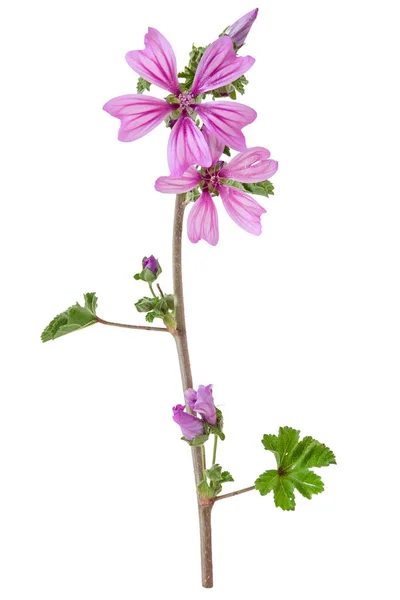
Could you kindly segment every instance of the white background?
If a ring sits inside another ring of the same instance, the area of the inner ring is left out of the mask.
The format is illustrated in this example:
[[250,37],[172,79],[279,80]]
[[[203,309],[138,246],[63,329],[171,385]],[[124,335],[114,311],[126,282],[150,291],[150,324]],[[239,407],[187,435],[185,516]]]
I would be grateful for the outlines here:
[[265,145],[281,165],[274,181],[277,195],[264,201],[263,234],[258,239],[237,228],[219,205],[220,241],[217,247],[183,242],[188,329],[195,385],[213,383],[216,402],[225,413],[227,439],[220,447],[219,460],[236,478],[227,491],[251,485],[257,475],[274,464],[260,443],[262,435],[288,424],[326,443],[336,452],[339,466],[321,470],[327,491],[309,501],[300,497],[294,514],[275,509],[271,495],[263,498],[254,492],[216,504],[213,513],[215,589],[203,590],[200,585],[196,508],[189,452],[171,418],[171,406],[183,400],[173,340],[167,335],[95,326],[42,346],[39,335],[51,318],[90,291],[98,292],[100,317],[138,324],[144,322],[132,304],[147,290],[132,278],[143,255],[153,253],[163,263],[162,288],[171,291],[171,227],[174,199],[153,191],[155,177],[168,173],[166,158],[167,130],[161,126],[141,140],[126,145],[117,141],[118,122],[101,109],[110,97],[135,92],[136,76],[123,59],[128,50],[141,49],[148,25],[158,28],[172,42],[181,69],[186,63],[191,43],[210,44],[223,28],[254,7],[253,2],[181,2],[87,1],[49,2],[39,1],[10,3],[1,16],[2,272],[2,390],[0,424],[0,593],[2,600],[99,600],[160,597],[188,598],[248,596],[311,599],[398,597],[396,545],[398,501],[399,303],[399,159],[398,30],[395,1],[264,2],[244,52],[256,57],[244,102],[258,110],[259,118],[245,130],[249,145]]

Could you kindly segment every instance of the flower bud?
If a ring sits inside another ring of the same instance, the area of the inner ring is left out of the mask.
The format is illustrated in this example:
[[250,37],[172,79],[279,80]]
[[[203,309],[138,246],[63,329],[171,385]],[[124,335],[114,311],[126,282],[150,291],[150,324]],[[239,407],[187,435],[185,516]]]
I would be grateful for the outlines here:
[[146,268],[150,270],[156,276],[159,266],[157,259],[152,255],[149,257],[145,257],[142,262],[143,267],[144,269]]
[[201,415],[206,422],[212,425],[216,425],[217,421],[216,410],[214,403],[212,392],[212,386],[211,384],[207,386],[200,385],[197,392],[191,388],[187,389],[184,394],[185,399],[191,409]]
[[244,44],[247,36],[256,18],[258,13],[258,9],[254,9],[248,13],[243,16],[232,25],[227,28],[224,34],[230,37],[238,49]]
[[182,405],[178,405],[173,408],[173,419],[181,428],[182,434],[187,440],[192,441],[196,436],[204,434],[204,426],[202,421],[198,418],[191,414],[184,412],[186,408]]

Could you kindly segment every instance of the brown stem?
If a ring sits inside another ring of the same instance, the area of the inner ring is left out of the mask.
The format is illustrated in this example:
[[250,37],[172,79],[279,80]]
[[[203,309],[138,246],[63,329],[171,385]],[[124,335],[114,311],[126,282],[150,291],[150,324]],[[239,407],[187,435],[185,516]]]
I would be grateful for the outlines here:
[[[173,274],[175,305],[175,314],[177,329],[174,335],[176,343],[179,361],[183,391],[193,386],[187,338],[185,318],[182,273],[182,233],[186,194],[176,195],[173,231]],[[213,502],[201,500],[197,492],[200,532],[202,583],[204,588],[211,588],[213,584],[212,545],[211,526],[211,513]],[[203,471],[205,467],[202,447],[191,447],[196,488],[203,478]],[[188,412],[193,412],[188,405],[187,406]]]
[[155,331],[166,332],[170,331],[166,328],[164,328],[149,326],[144,326],[124,324],[113,322],[107,321],[100,318],[96,316],[96,319],[99,323],[112,326],[132,329],[145,330],[150,330]]
[[216,501],[221,500],[226,498],[235,496],[246,492],[251,491],[255,489],[255,486],[251,486],[251,487],[246,488],[229,493],[219,496],[218,496],[213,500]]

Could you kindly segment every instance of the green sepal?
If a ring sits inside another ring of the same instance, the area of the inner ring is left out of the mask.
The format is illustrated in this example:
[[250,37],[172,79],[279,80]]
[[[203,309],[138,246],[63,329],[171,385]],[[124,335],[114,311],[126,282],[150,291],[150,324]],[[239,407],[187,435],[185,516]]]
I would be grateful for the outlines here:
[[182,440],[186,442],[191,446],[200,446],[202,445],[208,440],[209,436],[208,434],[203,434],[201,435],[197,435],[193,440],[189,440],[185,437],[181,437],[181,441]]
[[213,425],[209,423],[205,423],[206,426],[209,432],[214,434],[218,436],[222,441],[225,440],[225,435],[223,432],[223,415],[221,411],[217,408],[216,409],[216,423],[217,424]]
[[223,154],[227,155],[229,157],[231,156],[231,152],[229,147],[227,146],[225,146],[223,152]]
[[295,510],[295,505],[294,489],[308,499],[324,490],[324,485],[320,476],[311,471],[309,467],[321,467],[336,463],[335,455],[326,445],[308,436],[299,441],[299,431],[289,427],[280,427],[278,436],[271,434],[264,435],[262,441],[264,448],[274,454],[277,464],[277,470],[269,470],[261,474],[255,482],[255,486],[262,496],[274,491],[274,504],[284,510]]
[[206,498],[210,499],[214,497],[214,491],[209,485],[205,479],[199,483],[197,487],[198,489],[199,494],[201,498]]
[[82,329],[97,322],[96,314],[97,302],[97,297],[95,293],[84,294],[84,307],[77,303],[70,307],[65,311],[56,316],[44,330],[40,336],[43,342],[52,340],[77,330]]
[[201,192],[197,186],[196,188],[195,188],[188,192],[188,200],[194,202],[200,197],[201,193]]
[[141,77],[138,78],[137,87],[137,93],[141,94],[145,91],[150,91],[150,89],[151,83],[147,81]]
[[268,180],[256,183],[245,183],[239,182],[232,180],[226,180],[226,185],[242,190],[252,194],[259,195],[266,197],[269,197],[270,195],[274,195],[274,185]]

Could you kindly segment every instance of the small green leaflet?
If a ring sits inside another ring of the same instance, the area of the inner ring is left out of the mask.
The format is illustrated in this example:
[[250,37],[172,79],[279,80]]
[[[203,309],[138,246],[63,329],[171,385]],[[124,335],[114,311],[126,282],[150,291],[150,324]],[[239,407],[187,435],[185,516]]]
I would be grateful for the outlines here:
[[266,450],[270,451],[274,454],[277,464],[277,469],[264,472],[255,482],[255,486],[261,495],[267,495],[270,491],[274,492],[275,505],[285,510],[295,510],[295,498],[294,493],[295,489],[306,498],[311,499],[312,495],[320,493],[324,490],[324,485],[319,475],[310,470],[310,467],[321,467],[336,463],[335,455],[327,446],[308,436],[299,441],[299,431],[289,427],[280,427],[278,436],[270,434],[264,435],[262,442]]
[[137,91],[140,95],[141,94],[145,91],[149,91],[150,89],[151,83],[147,81],[141,77],[139,77],[137,84]]
[[42,342],[46,342],[52,340],[77,330],[84,328],[97,322],[96,314],[97,302],[97,297],[95,293],[88,293],[83,295],[85,303],[83,307],[78,303],[72,306],[62,313],[56,316],[44,330],[41,335]]
[[211,498],[217,496],[222,490],[222,483],[233,482],[234,480],[230,473],[227,471],[222,471],[222,467],[218,464],[214,464],[211,468],[204,471],[204,478],[198,486],[199,493],[201,497]]
[[246,192],[267,197],[274,194],[274,186],[268,179],[262,182],[254,183],[243,183],[232,180],[228,180],[227,185],[231,186]]

